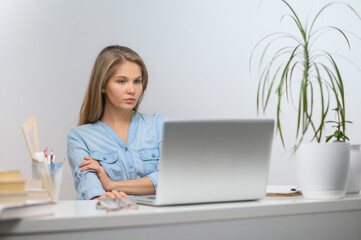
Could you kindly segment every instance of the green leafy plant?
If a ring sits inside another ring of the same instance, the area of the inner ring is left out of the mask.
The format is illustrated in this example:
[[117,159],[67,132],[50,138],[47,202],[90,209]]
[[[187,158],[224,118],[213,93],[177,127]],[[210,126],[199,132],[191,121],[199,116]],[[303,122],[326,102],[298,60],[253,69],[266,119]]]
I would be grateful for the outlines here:
[[[341,131],[342,124],[340,110],[337,108],[336,108],[332,110],[336,111],[337,116],[338,120],[339,121],[326,121],[326,123],[332,123],[336,125],[331,126],[336,128],[336,129],[334,133],[332,135],[326,136],[326,142],[328,142],[333,138],[337,138],[333,141],[336,142],[346,142],[347,139],[349,142],[349,139],[345,134],[343,131]],[[347,123],[353,123],[350,121],[344,121]]]
[[[303,140],[305,133],[311,130],[312,134],[311,141],[315,140],[320,143],[324,132],[326,117],[329,112],[330,104],[335,104],[339,115],[339,120],[337,123],[337,136],[331,135],[340,140],[348,140],[345,134],[346,128],[346,119],[344,85],[342,77],[338,66],[332,54],[322,49],[315,48],[314,44],[323,34],[334,31],[341,35],[350,49],[350,42],[344,30],[334,26],[325,26],[315,29],[316,24],[320,16],[326,9],[335,4],[341,4],[353,13],[361,20],[360,15],[348,4],[340,2],[332,2],[327,4],[318,11],[314,18],[309,21],[304,25],[292,7],[284,0],[281,1],[287,6],[289,13],[282,16],[281,21],[286,17],[292,21],[297,30],[297,35],[286,32],[274,33],[267,36],[257,43],[251,54],[250,61],[250,68],[251,70],[254,51],[262,44],[266,44],[260,57],[259,66],[260,73],[259,82],[257,93],[257,112],[261,111],[265,112],[269,104],[269,100],[274,92],[277,99],[277,107],[276,111],[277,117],[276,124],[284,148],[283,125],[281,121],[282,108],[282,104],[285,99],[289,101],[290,98],[297,112],[297,122],[295,150]],[[281,39],[286,39],[293,43],[291,46],[284,46],[279,48],[272,56],[270,61],[264,65],[264,58],[269,55],[268,51],[274,43]],[[315,102],[319,102],[320,111],[316,111]]]

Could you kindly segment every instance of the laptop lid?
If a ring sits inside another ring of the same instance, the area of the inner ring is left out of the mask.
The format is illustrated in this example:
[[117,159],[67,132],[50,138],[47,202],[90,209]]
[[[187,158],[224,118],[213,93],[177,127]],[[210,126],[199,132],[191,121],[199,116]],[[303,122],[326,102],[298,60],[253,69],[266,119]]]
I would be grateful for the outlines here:
[[255,120],[168,120],[164,122],[163,139],[159,164],[159,169],[157,193],[154,201],[154,205],[168,205],[246,200],[253,200],[261,198],[265,195],[268,176],[274,127],[274,120]]

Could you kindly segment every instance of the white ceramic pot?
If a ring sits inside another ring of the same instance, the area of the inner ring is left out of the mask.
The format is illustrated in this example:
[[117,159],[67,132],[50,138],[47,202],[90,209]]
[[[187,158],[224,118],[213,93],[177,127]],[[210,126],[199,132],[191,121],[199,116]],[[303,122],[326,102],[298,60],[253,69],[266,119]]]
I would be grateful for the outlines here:
[[338,199],[344,197],[346,190],[346,183],[348,174],[350,158],[350,143],[312,143],[310,144],[302,144],[296,152],[296,171],[301,190],[304,198],[311,199]]
[[348,177],[346,191],[348,193],[356,193],[360,192],[361,188],[361,155],[360,144],[354,145],[355,144],[351,145],[350,160],[350,164]]

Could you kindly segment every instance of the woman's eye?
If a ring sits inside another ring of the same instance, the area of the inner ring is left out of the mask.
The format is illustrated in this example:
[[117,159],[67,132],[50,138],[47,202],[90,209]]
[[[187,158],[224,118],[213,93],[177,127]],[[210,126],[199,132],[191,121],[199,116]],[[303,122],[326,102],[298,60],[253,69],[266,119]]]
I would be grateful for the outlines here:
[[117,82],[122,84],[126,82],[123,80],[117,80],[119,81]]
[[134,82],[137,84],[139,84],[143,81],[139,80],[136,80]]

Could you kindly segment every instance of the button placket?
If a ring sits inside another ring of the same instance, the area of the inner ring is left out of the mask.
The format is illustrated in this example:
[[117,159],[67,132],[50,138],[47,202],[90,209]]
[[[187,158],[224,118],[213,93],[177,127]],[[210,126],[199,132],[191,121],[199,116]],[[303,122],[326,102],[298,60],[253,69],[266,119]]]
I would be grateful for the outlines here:
[[123,147],[124,154],[126,158],[126,162],[127,162],[129,168],[129,172],[131,179],[134,179],[135,177],[135,171],[134,173],[135,168],[133,158],[131,152],[130,150],[129,152],[129,148],[125,145]]

